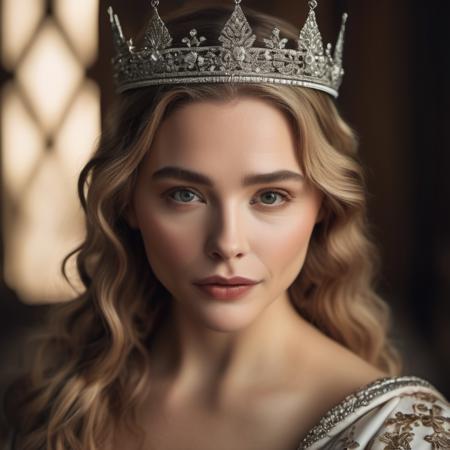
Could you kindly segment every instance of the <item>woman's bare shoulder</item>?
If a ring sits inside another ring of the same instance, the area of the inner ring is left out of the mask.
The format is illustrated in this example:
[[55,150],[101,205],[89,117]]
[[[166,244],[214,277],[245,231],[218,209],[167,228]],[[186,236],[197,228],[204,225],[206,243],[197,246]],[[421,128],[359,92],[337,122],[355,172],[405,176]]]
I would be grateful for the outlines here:
[[322,380],[330,386],[331,391],[335,391],[337,396],[340,397],[343,395],[352,393],[362,387],[378,379],[390,376],[386,372],[376,367],[359,356],[342,346],[337,346],[333,352],[333,358],[328,358],[322,362],[321,373],[322,371]]
[[[311,354],[308,359],[308,368],[301,377],[292,370],[291,375],[292,379],[299,379],[296,388],[300,391],[310,393],[311,401],[315,403],[318,411],[325,411],[359,389],[375,381],[389,376],[389,374],[370,363],[344,346],[325,336],[319,336],[311,344]],[[296,365],[300,368],[300,362]]]
[[[310,351],[308,355],[294,347],[290,349],[290,363],[288,375],[285,379],[284,386],[288,393],[286,404],[286,421],[295,425],[299,437],[305,436],[311,428],[317,424],[330,410],[340,403],[350,395],[373,382],[389,375],[338,343],[329,338],[318,333],[312,332],[306,336],[310,345]],[[284,408],[277,408],[278,414]]]

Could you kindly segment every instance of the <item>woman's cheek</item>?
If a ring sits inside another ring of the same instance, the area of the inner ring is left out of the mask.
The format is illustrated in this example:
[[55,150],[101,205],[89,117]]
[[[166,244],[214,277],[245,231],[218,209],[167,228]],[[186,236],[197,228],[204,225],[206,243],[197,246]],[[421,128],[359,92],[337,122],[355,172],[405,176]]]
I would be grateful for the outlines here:
[[187,264],[197,253],[196,248],[199,235],[199,230],[193,230],[185,221],[177,220],[173,217],[159,217],[155,215],[151,216],[149,215],[142,220],[141,231],[145,244],[148,258],[151,265],[156,264],[158,260],[170,265],[180,263]]
[[298,272],[303,264],[312,232],[315,222],[315,218],[314,211],[304,211],[293,215],[289,218],[280,226],[261,229],[261,233],[255,233],[253,239],[258,249],[258,253],[265,261],[269,262],[273,272],[288,271],[291,275]]

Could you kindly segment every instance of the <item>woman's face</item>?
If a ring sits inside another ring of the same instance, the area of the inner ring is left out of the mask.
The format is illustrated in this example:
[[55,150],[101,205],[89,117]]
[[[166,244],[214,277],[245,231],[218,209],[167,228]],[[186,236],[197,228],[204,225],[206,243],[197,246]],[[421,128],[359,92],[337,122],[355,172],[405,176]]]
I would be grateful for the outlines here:
[[[322,194],[304,179],[296,155],[296,143],[288,122],[282,113],[268,102],[252,97],[241,97],[230,102],[208,101],[195,102],[176,109],[160,126],[152,146],[141,166],[128,217],[130,225],[140,229],[149,263],[157,278],[173,296],[175,307],[203,326],[218,331],[235,331],[245,328],[258,318],[268,306],[287,300],[287,290],[302,268],[313,228],[321,205]],[[218,299],[199,288],[193,282],[214,275],[230,278],[237,275],[260,282],[241,297],[230,300]],[[285,177],[275,177],[283,171]]]

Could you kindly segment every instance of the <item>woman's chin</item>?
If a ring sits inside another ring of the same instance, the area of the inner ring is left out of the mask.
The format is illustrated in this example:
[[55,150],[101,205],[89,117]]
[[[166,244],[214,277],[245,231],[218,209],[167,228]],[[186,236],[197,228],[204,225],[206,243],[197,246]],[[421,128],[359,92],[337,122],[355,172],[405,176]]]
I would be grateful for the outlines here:
[[206,311],[196,311],[196,318],[200,325],[212,331],[223,332],[227,333],[238,332],[246,329],[254,323],[258,315],[256,311],[248,305],[245,307],[236,307],[236,305],[224,305],[220,307],[210,308]]

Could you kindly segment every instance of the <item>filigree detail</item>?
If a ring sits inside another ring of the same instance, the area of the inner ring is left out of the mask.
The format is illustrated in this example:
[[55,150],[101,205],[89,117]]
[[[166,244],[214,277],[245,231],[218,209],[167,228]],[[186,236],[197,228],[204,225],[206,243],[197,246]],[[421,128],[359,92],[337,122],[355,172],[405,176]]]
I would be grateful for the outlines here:
[[322,38],[317,24],[315,12],[312,9],[309,14],[306,22],[300,33],[298,44],[299,51],[303,54],[305,65],[305,72],[310,75],[315,76],[322,76],[325,68],[325,64],[326,60],[324,56],[324,52]]
[[231,50],[238,48],[242,48],[243,50],[251,48],[256,38],[243,12],[241,7],[237,4],[231,16],[225,25],[218,39],[222,43],[224,48]]
[[161,50],[166,48],[170,46],[172,42],[172,38],[166,26],[159,15],[156,7],[153,14],[146,31],[144,39],[145,45],[150,48],[156,50]]
[[274,28],[272,32],[272,35],[270,39],[265,39],[263,40],[266,45],[269,49],[284,49],[288,41],[289,40],[285,38],[281,39],[280,36],[280,31],[278,28]]
[[181,42],[185,43],[188,47],[199,47],[201,43],[205,41],[207,39],[203,36],[199,36],[201,37],[197,38],[197,31],[196,29],[192,29],[189,34],[189,37],[184,37]]

